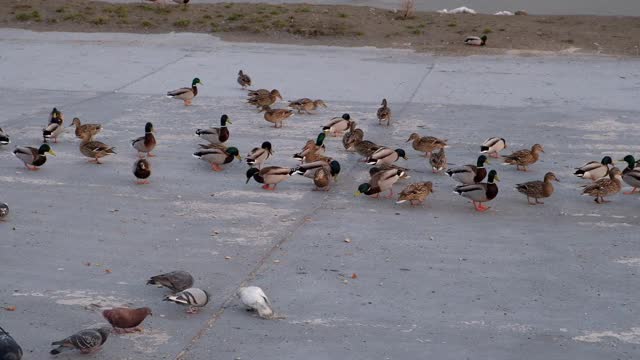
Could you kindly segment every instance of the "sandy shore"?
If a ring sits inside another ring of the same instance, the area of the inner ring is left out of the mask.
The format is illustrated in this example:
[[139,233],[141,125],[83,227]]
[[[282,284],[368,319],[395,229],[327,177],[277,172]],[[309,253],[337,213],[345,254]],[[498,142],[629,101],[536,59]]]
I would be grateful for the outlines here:
[[[383,48],[411,48],[417,51],[453,55],[514,53],[534,54],[540,52],[560,52],[636,56],[640,55],[640,19],[635,17],[591,16],[542,16],[446,15],[419,11],[407,19],[393,11],[359,6],[238,4],[195,4],[187,6],[144,4],[114,4],[81,0],[24,0],[0,9],[0,26],[45,31],[114,32],[156,33],[183,32],[210,33],[228,40],[252,42],[353,46],[373,46]],[[490,37],[485,48],[471,48],[463,45],[462,41],[467,35],[483,35]]]

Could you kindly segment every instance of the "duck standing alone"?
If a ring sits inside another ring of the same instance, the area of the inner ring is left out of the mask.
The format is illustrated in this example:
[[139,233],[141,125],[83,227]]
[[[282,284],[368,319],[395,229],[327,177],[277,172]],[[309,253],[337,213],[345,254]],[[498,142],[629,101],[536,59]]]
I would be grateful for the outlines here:
[[191,87],[187,87],[181,88],[167,92],[167,96],[171,98],[179,99],[184,101],[184,105],[187,106],[192,105],[192,99],[198,95],[198,90],[197,85],[201,85],[203,84],[199,78],[193,78]]
[[43,144],[38,148],[25,146],[23,147],[17,147],[13,152],[14,155],[23,162],[25,166],[30,170],[38,170],[38,168],[45,164],[47,160],[46,154],[56,155],[56,153],[52,150],[48,144]]

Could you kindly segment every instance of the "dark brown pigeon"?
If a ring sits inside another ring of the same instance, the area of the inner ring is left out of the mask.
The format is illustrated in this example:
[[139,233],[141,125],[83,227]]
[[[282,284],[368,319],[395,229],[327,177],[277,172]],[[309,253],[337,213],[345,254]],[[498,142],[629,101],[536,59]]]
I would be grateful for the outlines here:
[[55,355],[59,354],[63,351],[76,349],[85,354],[92,353],[99,350],[101,345],[105,343],[111,330],[109,327],[103,327],[101,328],[87,329],[78,332],[62,340],[53,342],[51,346],[59,346],[56,348],[51,350],[50,354]]
[[0,327],[0,360],[21,360],[23,353],[21,347],[17,343],[10,335],[10,334]]
[[142,331],[142,328],[138,327],[148,315],[152,315],[151,308],[146,307],[136,309],[122,308],[116,308],[109,310],[104,310],[102,314],[105,319],[112,325],[116,333],[120,333],[123,331],[127,333],[138,331]]
[[187,272],[183,271],[173,271],[168,273],[157,275],[152,277],[147,281],[147,285],[160,285],[168,288],[174,292],[174,293],[182,291],[189,288],[193,286],[194,279],[193,279],[192,275]]

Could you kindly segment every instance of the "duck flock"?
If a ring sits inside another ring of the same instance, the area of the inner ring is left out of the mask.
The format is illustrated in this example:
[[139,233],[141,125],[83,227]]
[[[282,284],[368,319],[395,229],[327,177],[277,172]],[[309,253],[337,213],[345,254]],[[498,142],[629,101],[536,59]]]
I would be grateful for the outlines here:
[[[431,181],[408,183],[396,197],[393,190],[394,185],[409,178],[409,169],[398,165],[398,161],[409,158],[406,150],[379,145],[365,138],[364,132],[346,112],[328,121],[317,136],[308,140],[294,158],[301,162],[297,167],[289,167],[268,165],[273,156],[272,142],[266,141],[249,151],[244,160],[249,167],[244,176],[247,183],[253,180],[262,185],[263,190],[275,191],[278,185],[294,175],[300,175],[311,180],[315,190],[330,191],[342,168],[340,162],[327,155],[324,141],[327,136],[341,137],[344,150],[361,155],[360,162],[370,165],[368,181],[354,187],[356,196],[363,195],[376,198],[385,193],[387,198],[396,198],[397,203],[409,202],[411,206],[422,205],[434,189]],[[507,148],[507,141],[501,137],[492,137],[479,144],[478,156],[472,164],[449,168],[446,154],[447,140],[411,132],[406,140],[420,156],[424,156],[434,174],[447,175],[458,184],[453,189],[454,193],[470,200],[476,212],[484,212],[491,208],[484,204],[497,199],[499,175],[495,169],[487,169],[491,158],[522,171],[535,164],[545,149],[539,143],[504,156],[500,153]],[[619,160],[627,164],[623,171],[614,166],[614,161],[608,155],[599,161],[591,161],[576,169],[575,176],[592,181],[583,185],[582,194],[593,197],[597,204],[609,202],[605,198],[621,191],[624,182],[633,188],[627,194],[635,194],[640,186],[640,165],[631,154]],[[111,326],[82,330],[62,340],[53,342],[52,354],[75,349],[87,354],[96,351],[106,342],[110,333],[142,331],[141,324],[153,312],[148,306],[136,309],[116,308],[103,311],[103,316]],[[312,114],[327,106],[323,100],[304,98],[289,102],[288,108],[272,108],[283,97],[277,89],[248,90],[247,104],[255,107],[274,128],[281,128],[292,115]],[[238,148],[226,145],[231,136],[228,125],[233,121],[225,114],[220,117],[220,126],[196,130],[195,134],[205,142],[193,153],[194,157],[208,163],[214,171],[224,171],[224,166],[242,157]],[[192,274],[181,270],[153,276],[146,283],[166,288],[171,291],[163,299],[187,307],[187,312],[192,313],[209,303],[210,297],[206,290],[194,286]],[[17,146],[12,152],[29,170],[36,171],[47,163],[48,155],[56,155],[50,144],[56,143],[65,130],[63,113],[54,107],[42,132],[43,142],[41,146]],[[99,124],[82,124],[79,118],[74,118],[71,123],[76,137],[80,139],[79,152],[96,165],[116,154],[115,148],[96,139],[104,127]],[[132,150],[138,153],[132,172],[137,184],[148,184],[152,174],[151,158],[157,145],[153,123],[146,122],[143,135],[131,141]],[[547,172],[543,179],[516,184],[515,190],[524,195],[530,205],[544,204],[541,199],[549,198],[554,192],[553,181],[560,181],[553,172]],[[279,318],[273,310],[269,299],[261,288],[253,286],[239,288],[237,294],[244,305],[266,319]],[[0,359],[20,359],[23,351],[8,332],[0,327]],[[195,77],[190,86],[167,92],[167,96],[183,101],[188,107],[198,95],[198,87],[203,82]],[[376,113],[380,126],[389,126],[392,121],[392,112],[385,98]],[[248,89],[252,83],[250,76],[240,70],[237,81],[243,89]],[[9,205],[0,202],[0,220],[9,221]],[[0,146],[10,145],[10,135],[0,128]]]

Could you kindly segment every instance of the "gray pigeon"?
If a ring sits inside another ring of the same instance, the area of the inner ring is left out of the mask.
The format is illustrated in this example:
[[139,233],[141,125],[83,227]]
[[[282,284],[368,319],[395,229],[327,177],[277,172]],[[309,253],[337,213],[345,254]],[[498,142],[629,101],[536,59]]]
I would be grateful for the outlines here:
[[[9,213],[9,206],[5,203],[0,203],[0,220],[6,217]],[[0,360],[4,360],[2,359],[0,359]]]
[[17,343],[10,335],[10,334],[0,327],[0,360],[19,360],[22,358],[23,352],[21,348]]
[[53,342],[51,346],[58,346],[58,347],[50,351],[50,354],[55,355],[59,354],[63,351],[77,349],[84,354],[92,353],[99,350],[101,345],[105,343],[111,330],[111,327],[102,327],[100,328],[87,329],[78,332],[62,340]]
[[160,285],[168,288],[174,292],[179,292],[189,288],[193,286],[194,280],[191,274],[187,272],[183,271],[173,271],[168,273],[157,275],[152,277],[147,281],[147,285]]
[[205,291],[201,289],[197,288],[190,288],[183,291],[179,292],[174,295],[169,295],[164,298],[163,301],[170,301],[181,305],[185,305],[189,306],[186,313],[196,313],[199,307],[203,307],[208,304],[209,298],[209,294]]

